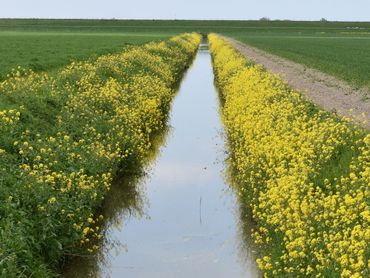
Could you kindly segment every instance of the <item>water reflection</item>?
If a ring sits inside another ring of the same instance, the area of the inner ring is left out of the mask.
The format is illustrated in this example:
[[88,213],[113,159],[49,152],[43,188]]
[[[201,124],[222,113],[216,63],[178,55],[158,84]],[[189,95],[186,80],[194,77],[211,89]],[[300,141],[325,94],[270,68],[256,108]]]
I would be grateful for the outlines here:
[[96,215],[103,215],[104,222],[97,224],[102,226],[102,239],[98,242],[93,242],[101,247],[99,251],[92,255],[77,255],[69,257],[70,262],[68,262],[64,270],[63,277],[67,278],[84,277],[109,277],[109,271],[106,271],[109,267],[112,256],[118,256],[122,252],[128,252],[127,247],[125,243],[114,235],[120,231],[125,222],[131,218],[140,219],[144,219],[150,217],[145,210],[149,208],[149,202],[146,196],[146,184],[150,178],[151,170],[155,165],[155,160],[159,155],[161,149],[165,146],[168,135],[171,131],[171,127],[167,126],[154,136],[151,150],[146,160],[140,169],[132,169],[119,173],[112,185],[110,192],[106,197],[101,208]]
[[117,186],[117,192],[113,191],[103,208],[107,216],[102,252],[87,263],[86,260],[75,261],[68,277],[252,277],[257,277],[256,266],[249,255],[250,249],[245,249],[238,232],[239,214],[235,196],[226,183],[222,174],[224,169],[225,149],[221,125],[218,112],[219,105],[213,82],[213,75],[210,56],[206,46],[202,45],[193,65],[185,77],[172,107],[170,124],[173,128],[169,134],[163,136],[167,138],[167,146],[163,148],[150,174],[139,175],[132,179],[122,179],[123,185]]
[[[239,241],[239,256],[242,264],[250,264],[254,265],[255,260],[259,254],[258,246],[254,242],[252,235],[252,231],[256,229],[256,224],[253,219],[251,210],[243,198],[246,196],[238,196],[238,188],[240,184],[236,177],[235,170],[233,162],[232,164],[233,158],[232,153],[227,153],[227,158],[226,156],[225,163],[226,167],[224,176],[226,181],[230,186],[230,190],[232,190],[237,200],[236,210],[238,217],[238,222],[237,226]],[[261,276],[262,278],[262,273],[256,268],[256,276]],[[230,150],[230,147],[226,148]]]
[[144,209],[145,195],[142,191],[142,187],[138,183],[143,177],[136,175],[131,177],[127,177],[120,182],[120,184],[115,184],[112,188],[111,194],[108,195],[101,212],[105,220],[103,224],[103,236],[101,242],[98,243],[101,248],[98,253],[90,256],[75,257],[67,267],[64,277],[99,277],[101,266],[108,264],[110,259],[109,256],[113,250],[116,252],[120,252],[127,249],[123,243],[111,236],[114,229],[121,226],[123,221],[125,221],[131,217],[142,218],[144,214]]

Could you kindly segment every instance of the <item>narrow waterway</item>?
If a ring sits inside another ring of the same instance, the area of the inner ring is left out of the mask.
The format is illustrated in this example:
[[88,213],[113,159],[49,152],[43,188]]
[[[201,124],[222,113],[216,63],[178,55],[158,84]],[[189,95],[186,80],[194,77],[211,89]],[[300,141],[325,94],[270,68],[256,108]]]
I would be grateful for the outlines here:
[[[181,84],[179,92],[174,101],[170,121],[170,130],[156,160],[152,165],[149,176],[130,181],[130,185],[125,184],[121,194],[116,194],[112,205],[119,208],[113,209],[113,216],[107,224],[102,250],[106,254],[100,254],[99,259],[81,260],[70,267],[67,277],[225,277],[257,277],[257,270],[250,250],[243,241],[239,227],[241,227],[236,198],[225,182],[224,173],[224,153],[225,149],[219,113],[219,105],[216,91],[213,85],[213,75],[210,55],[207,48],[203,44],[196,58]],[[120,207],[119,198],[123,198]]]

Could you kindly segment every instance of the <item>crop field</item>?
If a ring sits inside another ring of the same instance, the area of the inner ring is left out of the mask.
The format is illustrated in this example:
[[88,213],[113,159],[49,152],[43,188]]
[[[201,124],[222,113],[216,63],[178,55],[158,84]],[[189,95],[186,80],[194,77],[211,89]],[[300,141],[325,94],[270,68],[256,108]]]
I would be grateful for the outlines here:
[[222,114],[230,144],[232,167],[235,173],[236,189],[242,202],[249,206],[253,218],[256,224],[253,234],[256,244],[260,246],[261,256],[256,261],[267,277],[305,276],[344,277],[367,277],[369,258],[369,212],[368,208],[370,176],[370,134],[347,119],[340,119],[330,113],[321,111],[288,87],[277,77],[264,71],[261,67],[253,65],[221,38],[211,34],[209,37],[217,83],[220,88],[224,102]]
[[[234,242],[235,238],[222,239],[222,247],[204,244],[206,237],[217,243],[214,234],[223,234],[226,228],[242,221],[243,237],[251,239],[252,265],[267,277],[370,277],[370,215],[369,211],[370,157],[370,134],[354,118],[340,117],[340,113],[325,111],[307,99],[303,92],[295,91],[281,78],[269,72],[235,49],[224,37],[231,37],[247,44],[329,74],[347,82],[356,88],[370,88],[370,23],[350,22],[242,21],[162,20],[90,20],[0,19],[0,277],[59,277],[74,258],[91,258],[104,249],[105,230],[104,203],[116,178],[123,174],[144,171],[145,162],[152,153],[159,154],[160,150],[153,151],[155,143],[162,131],[173,128],[177,139],[160,168],[158,180],[164,183],[169,179],[171,186],[157,189],[167,195],[159,197],[161,210],[150,221],[160,223],[153,231],[146,227],[136,235],[149,234],[146,244],[163,247],[170,256],[171,235],[189,248],[207,254],[224,247],[224,242]],[[214,184],[223,185],[210,154],[216,135],[211,132],[215,122],[221,125],[226,136],[216,143],[226,157],[232,197],[241,216],[234,223],[207,213],[227,209],[223,207],[211,210],[210,203],[219,205],[219,192],[212,191]],[[193,118],[175,113],[175,126],[168,129],[173,101],[178,92],[193,93],[188,99],[180,97],[176,107],[183,113],[190,113]],[[224,267],[222,254],[221,258],[206,257],[213,265]],[[202,262],[198,253],[194,251],[196,263],[184,260],[189,269]],[[186,237],[179,227],[189,224],[192,229]],[[218,111],[207,110],[210,99],[215,101]],[[157,249],[154,258],[167,262]],[[125,267],[123,271],[136,271],[135,267]],[[195,125],[194,118],[197,114],[202,115]],[[195,68],[194,72],[185,75],[186,70]],[[151,272],[144,262],[143,271]],[[90,271],[89,277],[100,276]],[[212,92],[212,98],[203,91]]]
[[163,39],[182,32],[197,32],[205,34],[211,32],[217,32],[294,61],[335,76],[357,87],[370,87],[368,75],[370,68],[370,55],[368,50],[370,46],[370,24],[362,22],[305,22],[283,21],[203,21],[178,20],[174,21],[162,20],[158,21],[140,20],[12,20],[0,19],[0,80],[15,66],[20,66],[37,70],[49,70],[66,64],[72,60],[86,58],[118,50],[128,44],[140,44],[155,39]]
[[370,88],[370,84],[368,72],[370,72],[370,32],[359,33],[357,36],[355,32],[346,32],[334,34],[326,34],[325,31],[312,34],[284,33],[278,34],[248,34],[242,33],[233,35],[233,37],[252,46],[262,49],[277,55],[329,74],[346,81],[357,88],[363,87]]
[[73,33],[69,32],[50,32],[46,31],[42,32],[33,31],[29,32],[21,31],[0,31],[0,80],[5,79],[12,69],[19,66],[25,69],[31,69],[34,71],[47,71],[54,70],[76,60],[94,59],[101,55],[109,53],[121,51],[125,47],[132,45],[142,44],[149,41],[164,39],[169,37],[169,35],[161,34],[148,34],[118,33],[114,34],[104,33],[80,32]]

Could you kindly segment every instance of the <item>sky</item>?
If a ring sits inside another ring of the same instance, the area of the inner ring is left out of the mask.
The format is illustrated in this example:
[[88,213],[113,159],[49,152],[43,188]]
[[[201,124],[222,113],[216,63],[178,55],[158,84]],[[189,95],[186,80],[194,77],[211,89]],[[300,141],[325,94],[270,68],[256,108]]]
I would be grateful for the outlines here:
[[317,20],[324,18],[334,21],[370,21],[370,0],[229,0],[223,1],[209,0],[115,0],[0,0],[0,18],[102,18],[107,19],[111,18],[122,19],[233,19],[237,20],[256,19],[267,17],[271,19],[310,20]]

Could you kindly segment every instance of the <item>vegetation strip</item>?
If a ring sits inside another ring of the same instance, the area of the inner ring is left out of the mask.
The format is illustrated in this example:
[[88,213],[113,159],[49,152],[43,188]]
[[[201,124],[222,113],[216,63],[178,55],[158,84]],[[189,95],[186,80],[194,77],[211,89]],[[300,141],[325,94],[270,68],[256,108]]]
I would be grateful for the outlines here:
[[335,77],[313,69],[308,69],[303,65],[291,61],[265,52],[230,38],[225,38],[235,48],[255,63],[263,65],[270,72],[282,75],[283,79],[293,88],[301,92],[311,101],[328,111],[335,112],[343,116],[352,117],[364,127],[370,129],[370,121],[366,118],[370,116],[370,100],[368,97],[370,93],[369,89],[356,89],[344,81],[340,80]]
[[217,84],[224,103],[222,115],[230,146],[232,166],[235,176],[236,190],[242,204],[248,206],[256,226],[253,232],[254,239],[261,251],[257,262],[266,277],[304,277],[308,276],[325,277],[369,277],[370,252],[368,244],[370,240],[369,186],[370,182],[370,133],[356,125],[349,119],[340,119],[334,114],[322,111],[303,98],[301,94],[287,87],[281,79],[263,70],[262,66],[254,65],[218,35],[210,34],[209,38]]
[[230,33],[230,36],[249,45],[278,56],[300,64],[312,69],[315,69],[344,81],[356,89],[367,93],[367,98],[369,98],[370,82],[368,75],[370,68],[370,55],[367,53],[370,46],[370,32],[366,32],[362,34],[358,32],[349,32],[344,28],[340,32],[332,33],[324,27],[320,30],[312,30],[311,34],[302,29],[301,32],[291,33],[287,32],[251,33],[242,33],[234,34]]
[[99,227],[95,225],[100,219],[93,215],[109,190],[114,175],[120,170],[140,166],[150,149],[153,135],[164,126],[176,86],[185,70],[194,57],[201,39],[200,35],[192,33],[174,37],[166,41],[149,43],[140,47],[133,47],[121,53],[102,56],[95,61],[73,63],[55,74],[36,74],[27,70],[14,72],[13,76],[0,83],[0,258],[0,277],[42,277],[53,276],[64,255],[91,252],[97,247],[90,244],[91,238],[100,237]]

